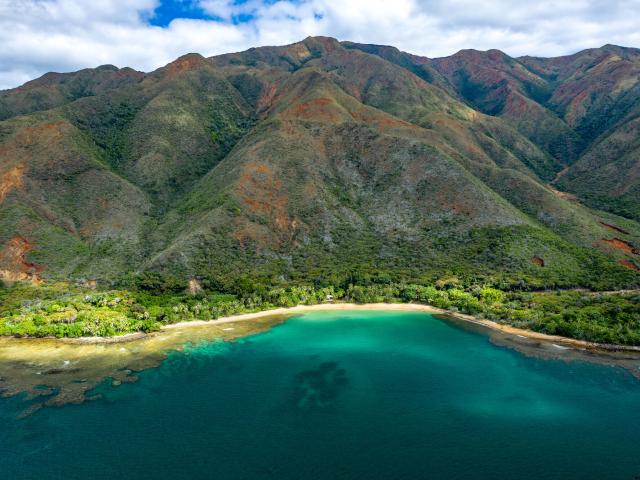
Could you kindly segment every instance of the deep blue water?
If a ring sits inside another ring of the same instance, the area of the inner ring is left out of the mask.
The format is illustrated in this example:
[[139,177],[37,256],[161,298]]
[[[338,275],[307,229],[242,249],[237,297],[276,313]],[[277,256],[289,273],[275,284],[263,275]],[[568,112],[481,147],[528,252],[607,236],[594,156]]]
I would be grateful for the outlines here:
[[470,332],[424,313],[361,312],[320,312],[297,317],[264,333],[234,343],[208,342],[174,353],[158,368],[142,371],[139,382],[115,388],[106,383],[98,388],[104,399],[58,408],[46,408],[20,421],[16,418],[25,406],[20,398],[0,399],[0,479],[368,479],[556,479],[633,479],[640,475],[640,382],[620,368],[530,358],[490,343],[484,334]]

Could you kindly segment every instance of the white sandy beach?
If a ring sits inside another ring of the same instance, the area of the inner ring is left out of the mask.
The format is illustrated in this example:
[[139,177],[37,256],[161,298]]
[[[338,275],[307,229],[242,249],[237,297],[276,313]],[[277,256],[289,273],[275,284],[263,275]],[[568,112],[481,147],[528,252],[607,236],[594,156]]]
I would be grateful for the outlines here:
[[490,329],[513,335],[518,335],[537,340],[559,344],[577,348],[603,349],[610,350],[616,349],[630,351],[640,351],[638,347],[604,345],[576,339],[526,330],[484,319],[480,319],[469,315],[453,312],[427,305],[408,303],[403,304],[397,303],[374,303],[364,304],[342,303],[328,303],[315,305],[303,305],[287,308],[278,308],[259,312],[235,315],[207,321],[201,320],[182,322],[163,326],[161,330],[180,328],[187,328],[191,326],[240,322],[275,315],[290,315],[298,313],[317,311],[362,310],[417,311],[451,316],[461,320],[480,325]]
[[139,332],[113,337],[92,337],[64,338],[59,340],[68,343],[96,344],[107,343],[117,343],[138,340],[152,335],[157,336],[168,330],[190,328],[201,326],[226,324],[247,321],[279,315],[294,315],[300,313],[319,311],[361,310],[413,311],[444,315],[475,324],[510,335],[525,337],[540,341],[553,343],[575,348],[614,351],[640,352],[640,347],[617,345],[600,344],[571,338],[531,331],[460,313],[450,311],[427,305],[410,303],[378,303],[360,304],[335,302],[313,305],[302,305],[286,308],[278,308],[256,312],[229,316],[211,320],[197,320],[180,322],[162,326],[160,331],[149,334]]

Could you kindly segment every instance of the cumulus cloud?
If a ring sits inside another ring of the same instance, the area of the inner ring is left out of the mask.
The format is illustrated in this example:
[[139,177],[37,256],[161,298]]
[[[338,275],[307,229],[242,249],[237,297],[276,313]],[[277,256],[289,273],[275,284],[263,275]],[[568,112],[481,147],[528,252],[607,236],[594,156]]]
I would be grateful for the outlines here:
[[289,0],[171,0],[175,2],[188,2],[203,12],[203,19],[176,18],[164,27],[152,25],[150,21],[161,0],[6,0],[0,0],[0,89],[17,86],[48,71],[69,71],[108,63],[150,71],[188,52],[199,52],[206,56],[245,49],[254,46],[292,43],[310,35],[328,35],[344,40],[393,45],[408,52],[432,57],[449,55],[463,48],[489,49],[498,48],[513,56],[526,54],[548,56],[567,54],[586,48],[612,43],[640,47],[640,0],[540,0],[534,3],[517,0],[494,0],[480,4],[475,0]]

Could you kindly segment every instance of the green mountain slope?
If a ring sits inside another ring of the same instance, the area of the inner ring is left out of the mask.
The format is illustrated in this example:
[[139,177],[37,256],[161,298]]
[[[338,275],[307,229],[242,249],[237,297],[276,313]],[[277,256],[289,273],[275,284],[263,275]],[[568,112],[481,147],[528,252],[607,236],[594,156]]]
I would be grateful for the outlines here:
[[430,59],[412,55],[387,47],[346,42],[345,46],[378,55],[418,75],[429,82],[442,88],[482,112],[503,119],[555,160],[536,167],[535,172],[544,180],[553,180],[559,188],[575,194],[591,206],[614,212],[638,220],[638,156],[633,134],[640,107],[640,50],[611,45],[582,51],[572,55],[554,58],[521,57],[512,58],[497,50],[486,51],[464,50],[446,58]]
[[[250,276],[272,284],[302,280],[321,282],[365,274],[417,280],[449,277],[491,277],[494,281],[535,286],[590,286],[608,288],[638,285],[640,227],[636,222],[587,208],[546,184],[562,167],[553,139],[514,119],[540,113],[539,129],[572,139],[580,133],[558,114],[532,98],[530,82],[548,85],[548,78],[501,54],[496,61],[510,78],[520,78],[519,89],[508,91],[527,104],[525,111],[497,110],[488,105],[503,92],[492,87],[474,101],[442,64],[384,47],[365,46],[319,37],[282,47],[264,47],[207,59],[191,53],[150,74],[123,75],[121,83],[105,79],[105,68],[80,72],[90,94],[72,93],[67,84],[76,80],[47,82],[46,101],[38,102],[19,89],[2,93],[2,98],[21,98],[0,108],[0,238],[0,273],[5,280],[21,278],[80,278],[116,280],[132,272],[154,271],[181,277],[198,277],[214,283]],[[609,141],[632,149],[634,143],[615,129]],[[635,180],[627,175],[631,182],[624,194],[636,200]],[[578,169],[596,145],[570,167]],[[569,169],[561,181],[580,181]],[[452,59],[458,72],[466,59]],[[617,128],[633,128],[633,122],[622,122]],[[622,170],[630,161],[616,158]]]
[[105,65],[92,69],[85,69],[77,72],[60,74],[51,72],[18,88],[0,92],[0,121],[14,116],[48,109],[60,106],[81,98],[115,90],[136,83],[144,77],[144,73],[128,68],[119,69],[111,65]]

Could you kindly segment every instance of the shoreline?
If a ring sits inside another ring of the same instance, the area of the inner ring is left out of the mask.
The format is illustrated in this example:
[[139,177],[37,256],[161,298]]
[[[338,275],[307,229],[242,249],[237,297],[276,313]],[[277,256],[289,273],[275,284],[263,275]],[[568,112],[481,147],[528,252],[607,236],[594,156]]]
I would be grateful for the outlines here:
[[201,320],[185,321],[162,326],[159,331],[148,334],[141,332],[137,332],[115,337],[94,337],[62,338],[56,339],[66,343],[85,344],[104,344],[128,342],[154,335],[162,335],[163,331],[201,326],[216,325],[248,321],[271,316],[286,315],[316,311],[365,310],[390,311],[410,311],[430,313],[450,317],[484,327],[490,330],[507,334],[525,337],[534,340],[575,348],[595,351],[614,352],[635,352],[640,353],[640,346],[636,346],[596,343],[562,336],[542,333],[484,319],[427,305],[414,303],[371,303],[365,304],[343,303],[324,303],[313,305],[300,305],[292,307],[282,307],[250,313],[232,315],[211,320]]
[[26,392],[38,399],[29,405],[24,414],[29,414],[41,407],[80,403],[92,398],[89,394],[101,381],[109,378],[113,386],[136,381],[138,372],[159,366],[171,351],[183,351],[186,345],[210,341],[230,341],[264,332],[296,316],[307,312],[370,311],[422,312],[437,316],[434,320],[450,323],[452,328],[474,331],[483,336],[481,340],[514,350],[523,355],[568,361],[577,360],[623,368],[640,380],[640,347],[603,346],[583,341],[529,331],[422,304],[410,303],[375,303],[363,304],[341,303],[326,303],[318,305],[301,305],[289,308],[279,308],[229,316],[207,321],[197,320],[166,325],[158,331],[151,333],[136,332],[116,337],[57,338],[53,337],[0,337],[0,397],[11,396]]

